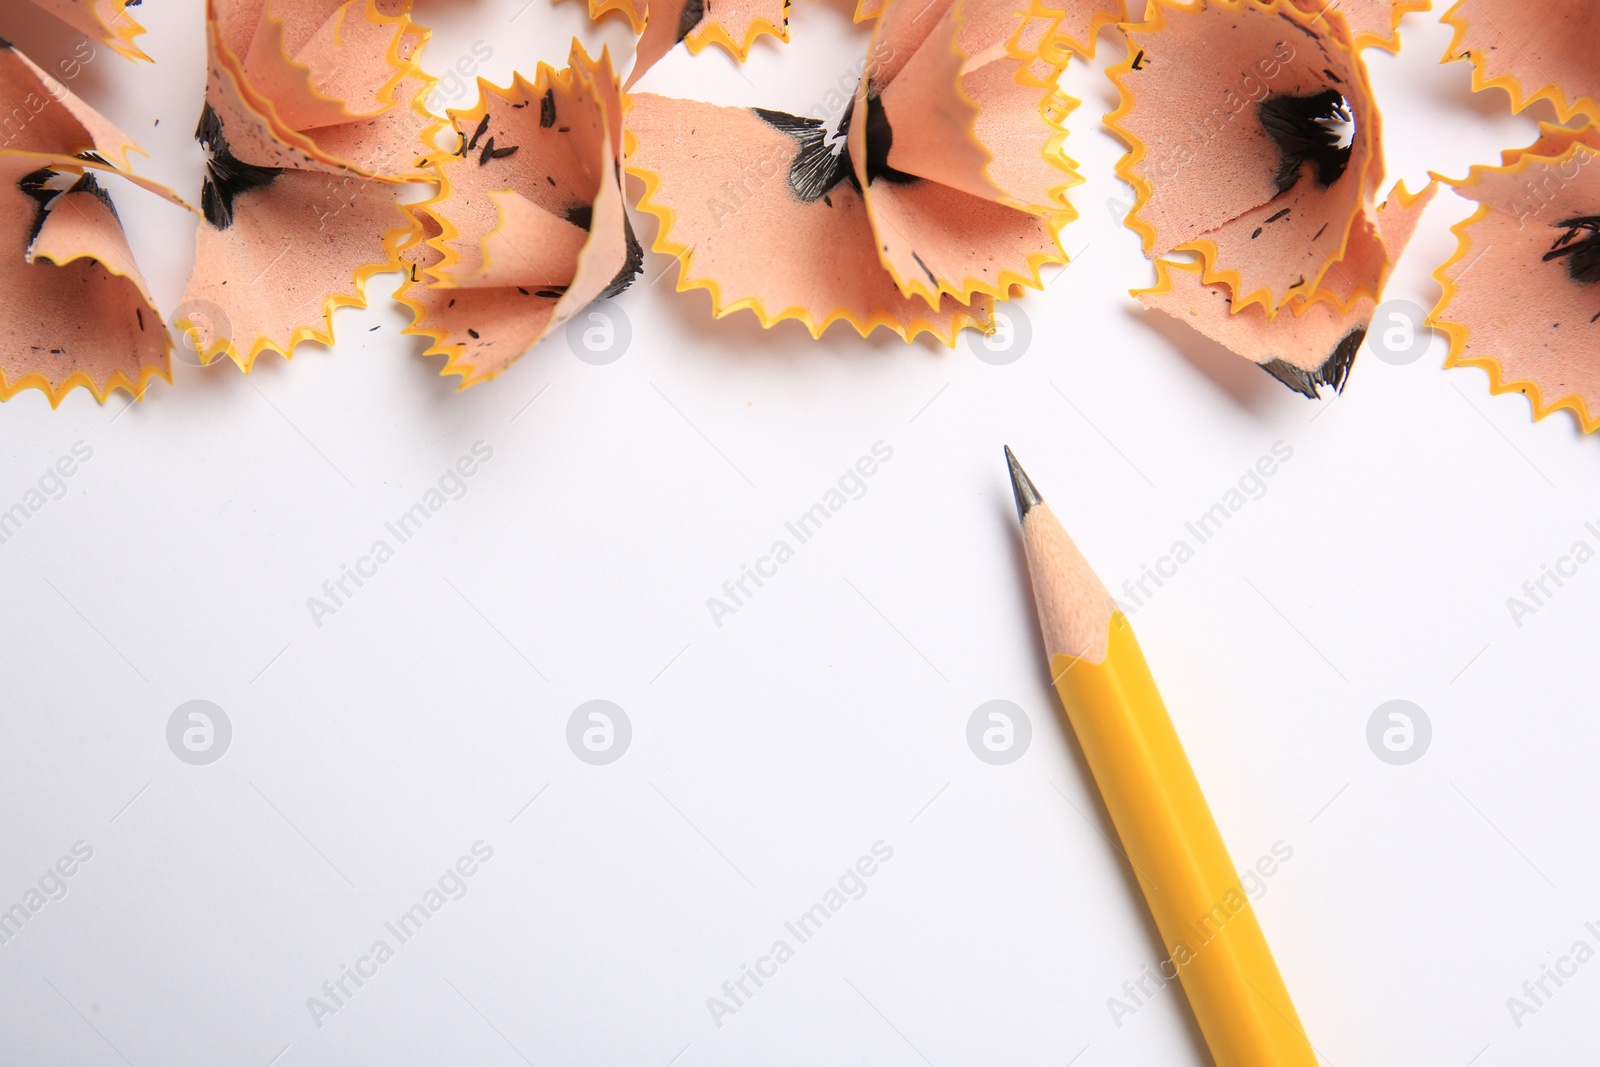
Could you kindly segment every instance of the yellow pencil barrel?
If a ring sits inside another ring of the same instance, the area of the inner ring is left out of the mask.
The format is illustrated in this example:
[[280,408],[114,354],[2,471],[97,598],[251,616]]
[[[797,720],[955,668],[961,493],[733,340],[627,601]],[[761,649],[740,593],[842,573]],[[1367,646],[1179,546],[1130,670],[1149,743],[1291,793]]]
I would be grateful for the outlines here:
[[1056,654],[1050,666],[1060,696],[1217,1067],[1316,1067],[1317,1062],[1253,910],[1127,620],[1119,611],[1112,618],[1106,659],[1101,664]]

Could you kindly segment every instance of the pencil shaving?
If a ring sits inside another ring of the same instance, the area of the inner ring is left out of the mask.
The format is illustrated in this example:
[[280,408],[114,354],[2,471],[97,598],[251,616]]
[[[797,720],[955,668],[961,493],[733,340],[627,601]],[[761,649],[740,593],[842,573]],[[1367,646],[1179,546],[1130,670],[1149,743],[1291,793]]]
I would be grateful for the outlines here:
[[72,167],[64,157],[53,166],[40,167],[40,158],[5,152],[0,158],[0,244],[11,258],[6,269],[11,333],[0,359],[0,398],[9,398],[24,387],[41,389],[55,407],[73,388],[86,387],[102,402],[116,388],[140,398],[153,376],[170,381],[170,342],[145,282],[135,265],[115,212],[90,171]]
[[978,294],[1004,299],[1013,286],[1040,287],[1039,268],[1065,262],[1055,235],[1074,215],[1065,191],[1080,180],[1063,152],[1065,116],[1075,103],[1056,88],[1061,67],[1042,61],[1037,50],[1051,22],[1015,10],[1008,0],[908,0],[887,4],[875,27],[868,71],[859,88],[848,131],[851,161],[877,240],[880,260],[904,295],[967,302]]
[[1528,397],[1536,421],[1557,410],[1570,410],[1585,433],[1600,429],[1600,366],[1593,357],[1600,344],[1600,147],[1600,133],[1591,124],[1574,129],[1543,124],[1540,138],[1526,149],[1505,151],[1500,167],[1473,167],[1466,179],[1449,183],[1458,194],[1479,204],[1477,212],[1452,228],[1459,241],[1455,254],[1433,273],[1444,291],[1428,320],[1447,335],[1450,345],[1445,367],[1474,366],[1488,373],[1491,393],[1520,392]]
[[1269,318],[1258,304],[1235,313],[1230,306],[1230,290],[1224,283],[1205,284],[1200,264],[1161,259],[1156,262],[1158,281],[1153,288],[1133,292],[1147,308],[1165,312],[1232,351],[1260,365],[1285,385],[1310,398],[1317,398],[1321,386],[1341,390],[1369,326],[1386,281],[1437,187],[1433,182],[1413,196],[1399,183],[1381,207],[1365,214],[1353,233],[1345,260],[1311,299],[1293,298],[1280,314]]
[[[861,194],[849,180],[822,177],[801,196],[789,187],[787,175],[813,173],[817,167],[803,156],[808,146],[822,143],[821,124],[778,114],[640,94],[633,96],[628,135],[638,140],[627,169],[646,184],[638,206],[661,220],[654,250],[674,255],[679,265],[678,290],[705,289],[712,295],[712,313],[717,318],[745,308],[754,312],[764,328],[789,318],[800,322],[816,338],[835,322],[845,321],[864,336],[882,326],[908,340],[925,332],[950,345],[965,326],[992,328],[989,304],[980,300],[967,307],[949,299],[932,308],[925,300],[903,296],[878,261]],[[705,190],[737,189],[740,181],[748,183],[742,198],[705,196]]]
[[[607,10],[622,10],[640,35],[634,63],[626,83],[629,88],[659,60],[681,42],[695,55],[709,45],[715,45],[740,62],[746,61],[756,41],[765,34],[787,44],[790,0],[688,0],[680,5],[674,0],[644,0],[630,11],[615,3],[607,5]],[[635,14],[641,7],[643,12],[639,20]]]
[[420,229],[403,253],[409,275],[397,297],[412,310],[413,322],[406,332],[430,337],[428,354],[448,357],[441,374],[460,376],[462,389],[493,377],[597,299],[622,292],[640,270],[643,253],[627,219],[619,174],[623,101],[608,51],[593,61],[574,40],[568,67],[558,72],[541,63],[533,84],[518,76],[504,89],[480,80],[481,99],[476,109],[452,114],[457,150],[438,165],[439,194],[412,209]]
[[184,300],[219,312],[179,324],[188,331],[203,364],[225,355],[247,373],[262,352],[275,351],[288,358],[305,341],[333,344],[332,314],[339,307],[365,307],[364,284],[372,275],[399,267],[399,249],[414,225],[400,203],[402,182],[431,175],[424,138],[439,124],[421,104],[434,82],[417,64],[427,32],[409,19],[410,0],[267,0],[210,0],[208,7],[208,73],[206,103],[196,135],[209,154],[194,266]]
[[1065,59],[1065,53],[1073,53],[1088,58],[1094,58],[1099,33],[1105,26],[1114,26],[1129,19],[1126,0],[1036,0],[1036,4],[1044,13],[1055,17],[1057,24],[1051,36],[1051,45],[1055,54]]
[[208,76],[206,102],[216,114],[234,157],[253,165],[298,169],[319,169],[390,181],[427,180],[430,176],[418,145],[442,124],[426,110],[424,99],[436,80],[422,71],[418,60],[429,33],[410,19],[411,0],[208,0]]
[[1519,112],[1539,100],[1549,100],[1562,124],[1581,116],[1600,123],[1600,69],[1594,61],[1595,40],[1600,36],[1600,6],[1581,0],[1554,0],[1539,5],[1510,0],[1459,0],[1441,18],[1453,31],[1452,41],[1441,62],[1465,59],[1472,63],[1472,90],[1501,88],[1509,95],[1512,112]]
[[110,47],[119,54],[129,59],[151,61],[149,57],[134,43],[134,39],[147,31],[133,18],[128,9],[137,5],[140,0],[33,0],[36,5],[88,36]]
[[0,45],[0,93],[27,116],[0,152],[0,238],[10,310],[10,341],[0,353],[0,400],[28,387],[43,390],[54,407],[74,388],[85,387],[102,403],[112,390],[123,389],[139,399],[152,377],[170,381],[170,341],[99,176],[115,174],[182,206],[182,201],[170,189],[126,170],[129,154],[144,152],[124,133],[40,69],[12,45]]
[[598,22],[613,14],[620,15],[627,21],[632,32],[636,35],[640,33],[644,25],[647,12],[647,0],[588,0],[588,12],[591,20]]
[[1057,87],[1061,65],[1040,55],[1055,20],[990,0],[890,1],[879,12],[863,77],[851,101],[839,101],[834,121],[755,108],[731,108],[642,94],[635,97],[629,121],[629,170],[646,183],[640,207],[662,220],[655,247],[680,258],[679,289],[703,288],[712,293],[714,316],[751,308],[764,326],[794,318],[817,337],[833,322],[846,321],[864,334],[884,326],[908,340],[925,332],[950,345],[961,328],[992,329],[992,301],[1038,285],[1044,264],[1064,262],[1055,234],[1073,215],[1064,191],[1078,179],[1061,149],[1064,116],[1073,104]]
[[1309,13],[1284,0],[1208,0],[1192,7],[1154,0],[1146,22],[1128,27],[1130,57],[1110,73],[1122,96],[1106,124],[1130,146],[1117,171],[1135,188],[1136,201],[1126,220],[1140,235],[1150,256],[1190,251],[1200,257],[1205,284],[1227,284],[1233,313],[1259,305],[1269,317],[1293,299],[1310,300],[1343,256],[1352,230],[1370,206],[1382,177],[1378,117],[1365,72],[1342,16],[1331,10]]
[[1322,0],[1295,0],[1296,6],[1313,15],[1336,12],[1348,26],[1354,47],[1358,50],[1374,47],[1391,52],[1398,52],[1400,45],[1398,29],[1402,17],[1407,13],[1431,10],[1431,0]]
[[133,140],[29,59],[21,50],[8,43],[0,43],[0,95],[14,110],[6,117],[4,151],[31,152],[81,157],[90,162],[99,161],[123,173],[130,172],[130,153],[146,154]]

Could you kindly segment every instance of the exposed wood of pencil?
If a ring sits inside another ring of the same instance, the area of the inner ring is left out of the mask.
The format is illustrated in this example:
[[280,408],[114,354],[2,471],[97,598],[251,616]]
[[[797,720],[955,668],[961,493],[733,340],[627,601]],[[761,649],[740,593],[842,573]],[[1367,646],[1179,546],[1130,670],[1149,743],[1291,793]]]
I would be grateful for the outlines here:
[[1117,606],[1052,512],[1008,445],[1004,450],[1009,469],[1032,584],[1047,656],[1065,655],[1095,663],[1103,663],[1107,656],[1110,622]]
[[1116,607],[1112,598],[1047,505],[1041,502],[1028,509],[1022,521],[1024,547],[1047,656],[1066,655],[1098,664],[1106,659],[1110,622]]
[[1016,515],[1022,523],[1022,550],[1027,553],[1027,572],[1034,583],[1034,604],[1038,609],[1038,628],[1045,633],[1045,653],[1047,657],[1070,656],[1094,664],[1106,661],[1106,650],[1110,635],[1110,619],[1118,607],[1084,556],[1052,513],[1032,480],[1007,445],[1004,458],[1011,471],[1011,491],[1016,497]]

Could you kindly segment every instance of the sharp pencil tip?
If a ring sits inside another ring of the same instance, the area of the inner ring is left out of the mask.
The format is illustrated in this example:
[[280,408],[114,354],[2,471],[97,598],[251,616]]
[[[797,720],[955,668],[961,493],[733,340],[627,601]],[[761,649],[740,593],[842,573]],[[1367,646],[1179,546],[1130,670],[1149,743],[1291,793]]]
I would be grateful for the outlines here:
[[1044,500],[1008,446],[1004,450],[1009,470],[1019,521],[1025,520],[1027,513]]

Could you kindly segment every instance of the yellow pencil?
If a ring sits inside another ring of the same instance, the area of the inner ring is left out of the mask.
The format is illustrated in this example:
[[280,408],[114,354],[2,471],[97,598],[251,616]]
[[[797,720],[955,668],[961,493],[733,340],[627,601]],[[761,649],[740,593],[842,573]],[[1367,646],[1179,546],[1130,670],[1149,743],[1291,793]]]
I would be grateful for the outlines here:
[[1034,595],[1054,683],[1217,1067],[1315,1067],[1318,1062],[1129,624],[1007,447],[1006,451]]

